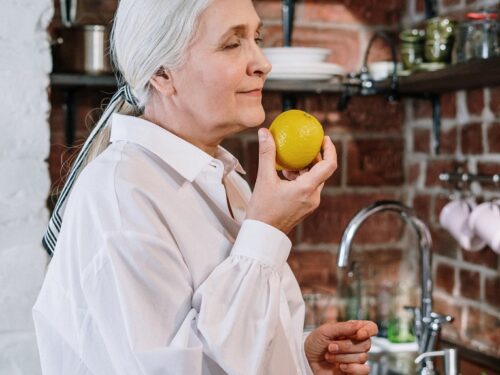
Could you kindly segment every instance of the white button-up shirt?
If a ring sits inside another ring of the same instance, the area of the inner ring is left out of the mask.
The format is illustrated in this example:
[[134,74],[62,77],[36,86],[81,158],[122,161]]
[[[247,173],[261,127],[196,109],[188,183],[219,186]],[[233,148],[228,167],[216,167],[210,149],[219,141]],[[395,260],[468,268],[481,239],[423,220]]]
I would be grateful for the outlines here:
[[236,159],[220,146],[215,158],[157,125],[135,117],[114,114],[112,120],[111,145],[86,167],[79,177],[69,198],[55,252],[33,311],[43,373],[49,375],[77,375],[172,374],[176,375],[261,374],[291,375],[311,373],[303,348],[304,305],[298,284],[286,261],[292,244],[284,233],[262,222],[245,219],[245,211],[251,195],[250,187],[239,174],[244,172]]

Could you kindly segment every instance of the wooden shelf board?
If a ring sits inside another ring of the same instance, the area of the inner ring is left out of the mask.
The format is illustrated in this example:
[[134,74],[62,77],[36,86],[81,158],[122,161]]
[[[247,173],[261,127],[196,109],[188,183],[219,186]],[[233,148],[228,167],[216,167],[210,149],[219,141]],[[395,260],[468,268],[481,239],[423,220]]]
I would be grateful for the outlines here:
[[[473,89],[500,85],[500,55],[486,60],[478,60],[449,66],[443,69],[431,72],[417,72],[410,75],[399,77],[399,92],[402,96],[439,94],[450,91]],[[287,93],[342,93],[343,87],[339,80],[327,81],[303,81],[269,80],[265,83],[264,90]],[[116,87],[115,77],[111,75],[94,75],[74,74],[52,73],[51,78],[51,84],[55,86],[66,87]],[[389,80],[375,82],[375,87],[381,91],[386,91],[389,87]]]

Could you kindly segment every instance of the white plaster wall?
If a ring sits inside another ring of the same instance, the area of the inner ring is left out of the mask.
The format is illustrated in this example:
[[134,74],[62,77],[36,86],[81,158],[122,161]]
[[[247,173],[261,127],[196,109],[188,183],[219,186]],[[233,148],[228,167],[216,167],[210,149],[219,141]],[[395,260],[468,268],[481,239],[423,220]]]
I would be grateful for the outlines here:
[[0,5],[0,375],[35,375],[41,373],[31,314],[31,310],[43,280],[47,259],[40,241],[48,221],[48,211],[45,205],[50,186],[47,158],[49,154],[50,134],[48,121],[49,105],[47,90],[52,66],[48,37],[46,29],[53,15],[53,0],[1,0]]

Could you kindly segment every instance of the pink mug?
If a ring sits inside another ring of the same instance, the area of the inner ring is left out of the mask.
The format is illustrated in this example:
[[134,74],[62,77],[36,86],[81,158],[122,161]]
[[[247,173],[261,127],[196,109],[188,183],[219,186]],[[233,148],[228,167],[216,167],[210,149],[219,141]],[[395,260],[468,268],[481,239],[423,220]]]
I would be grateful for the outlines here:
[[494,200],[496,201],[486,202],[481,204],[474,208],[469,218],[469,227],[483,239],[495,252],[500,253],[500,200]]
[[477,205],[472,199],[465,199],[461,198],[452,200],[444,206],[440,214],[439,219],[440,225],[448,231],[457,241],[463,249],[470,251],[478,251],[486,246],[486,241],[477,234],[469,225],[469,218],[471,213]]

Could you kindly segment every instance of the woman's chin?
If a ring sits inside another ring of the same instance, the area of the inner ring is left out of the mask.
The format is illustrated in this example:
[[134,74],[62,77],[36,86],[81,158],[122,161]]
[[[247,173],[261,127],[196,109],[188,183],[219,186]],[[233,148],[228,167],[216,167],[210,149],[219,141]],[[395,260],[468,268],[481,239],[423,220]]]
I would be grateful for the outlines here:
[[256,110],[251,112],[243,116],[242,123],[243,124],[245,128],[254,128],[260,126],[265,120],[265,113],[263,109],[261,108],[260,110]]

